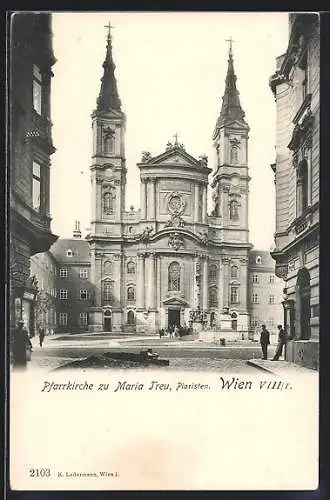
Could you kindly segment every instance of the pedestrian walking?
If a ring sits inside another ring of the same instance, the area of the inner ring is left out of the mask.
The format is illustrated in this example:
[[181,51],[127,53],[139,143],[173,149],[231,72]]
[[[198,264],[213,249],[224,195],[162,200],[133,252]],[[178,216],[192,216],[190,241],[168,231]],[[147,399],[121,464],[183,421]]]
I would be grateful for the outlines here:
[[28,332],[24,326],[24,321],[20,320],[15,330],[12,344],[12,348],[13,366],[22,368],[26,367],[29,356],[27,351],[32,351],[32,344],[29,337]]
[[44,327],[40,326],[39,329],[38,333],[39,335],[39,344],[41,348],[45,337],[45,331]]
[[272,361],[278,361],[280,356],[282,356],[283,348],[286,344],[286,334],[282,326],[283,325],[278,325],[278,332],[279,330],[278,337],[278,343],[275,355],[274,356],[272,359]]
[[269,332],[266,328],[266,325],[263,324],[262,326],[262,330],[260,336],[260,341],[262,352],[263,357],[262,358],[263,360],[267,360],[267,354],[268,346],[270,343],[270,336]]

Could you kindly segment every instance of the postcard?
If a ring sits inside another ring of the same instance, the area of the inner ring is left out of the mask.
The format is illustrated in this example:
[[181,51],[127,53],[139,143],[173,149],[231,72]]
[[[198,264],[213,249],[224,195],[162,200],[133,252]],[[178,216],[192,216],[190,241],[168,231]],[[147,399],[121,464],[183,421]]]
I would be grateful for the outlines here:
[[47,491],[80,490],[313,490],[318,489],[319,276],[319,118],[320,30],[318,13],[260,12],[19,12],[11,13],[9,40],[9,208],[10,266],[8,308],[9,380],[9,475],[12,490]]

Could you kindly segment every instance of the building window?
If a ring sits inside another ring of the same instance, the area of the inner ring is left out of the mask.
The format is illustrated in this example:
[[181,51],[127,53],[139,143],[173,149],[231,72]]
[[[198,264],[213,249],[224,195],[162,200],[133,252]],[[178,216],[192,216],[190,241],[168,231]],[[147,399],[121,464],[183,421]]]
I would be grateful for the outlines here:
[[134,286],[129,286],[127,289],[127,300],[131,301],[135,300],[135,290]]
[[168,290],[171,291],[180,291],[180,277],[181,271],[179,263],[175,262],[172,262],[169,267],[168,270]]
[[268,322],[269,326],[273,327],[275,325],[275,321],[273,317],[269,317]]
[[216,281],[217,277],[217,266],[214,264],[212,264],[209,269],[209,280],[212,281]]
[[270,284],[274,284],[275,282],[275,276],[274,275],[270,275],[269,278],[269,282]]
[[133,261],[129,261],[127,264],[127,273],[130,274],[135,274],[135,263]]
[[68,276],[68,272],[67,268],[61,268],[59,274],[60,277],[63,278],[67,278]]
[[133,310],[129,310],[127,313],[127,323],[130,325],[134,325],[135,323],[135,317],[134,312]]
[[80,292],[80,299],[83,300],[87,300],[88,298],[88,290],[84,289],[81,289]]
[[37,65],[33,65],[33,107],[36,112],[40,115],[41,115],[42,109],[42,76],[39,68]]
[[87,279],[88,277],[88,269],[80,269],[79,274],[80,278],[83,279]]
[[238,146],[234,145],[231,147],[230,154],[230,160],[231,164],[235,164],[238,163],[238,150],[239,152]]
[[238,278],[238,267],[235,265],[231,267],[231,278],[233,279]]
[[269,303],[270,305],[274,305],[275,303],[275,299],[274,295],[269,295]]
[[73,255],[73,251],[70,249],[68,249],[66,254],[68,258],[69,257],[72,257]]
[[256,264],[261,264],[262,262],[261,256],[257,256],[256,259]]
[[60,289],[59,298],[62,299],[67,299],[68,297],[68,291],[65,289]]
[[114,211],[114,197],[112,193],[110,192],[108,192],[103,195],[103,213],[107,215],[112,214]]
[[34,210],[39,212],[40,210],[40,204],[41,182],[41,168],[40,164],[35,161],[33,161],[33,166],[32,187],[32,198],[33,208]]
[[112,283],[110,282],[103,282],[103,301],[107,302],[111,302],[112,298]]
[[252,303],[257,304],[259,303],[259,299],[258,294],[252,294]]
[[218,298],[217,289],[215,288],[211,288],[209,292],[209,303],[210,307],[217,307],[218,303]]
[[88,313],[86,312],[81,312],[79,317],[80,325],[83,326],[87,326],[88,324]]
[[111,261],[105,261],[103,265],[103,271],[104,275],[111,275],[112,271],[112,265]]
[[256,327],[259,325],[259,318],[256,316],[252,316],[251,321],[251,326],[255,328]]
[[232,200],[229,205],[230,217],[230,219],[234,221],[238,220],[239,216],[239,206],[237,201],[236,200]]
[[302,71],[302,100],[304,101],[307,95],[308,91],[308,73],[307,58],[307,54],[306,54],[300,63],[300,68]]
[[232,285],[230,295],[230,300],[231,304],[237,304],[239,301],[238,287]]
[[297,194],[297,216],[301,216],[306,209],[308,205],[308,165],[306,160],[303,160],[299,165],[297,169],[297,188],[296,186]]
[[68,320],[68,318],[67,313],[59,313],[58,318],[59,326],[67,326]]
[[253,275],[252,276],[252,282],[255,283],[259,283],[259,275],[255,274]]

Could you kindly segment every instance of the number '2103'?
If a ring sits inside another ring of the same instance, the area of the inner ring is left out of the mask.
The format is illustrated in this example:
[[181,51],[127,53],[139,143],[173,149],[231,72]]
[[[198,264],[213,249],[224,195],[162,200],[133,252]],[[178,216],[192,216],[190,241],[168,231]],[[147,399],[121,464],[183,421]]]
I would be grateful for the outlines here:
[[40,468],[42,469],[34,468],[30,468],[29,474],[31,478],[32,477],[37,478],[50,477],[51,473],[49,468]]

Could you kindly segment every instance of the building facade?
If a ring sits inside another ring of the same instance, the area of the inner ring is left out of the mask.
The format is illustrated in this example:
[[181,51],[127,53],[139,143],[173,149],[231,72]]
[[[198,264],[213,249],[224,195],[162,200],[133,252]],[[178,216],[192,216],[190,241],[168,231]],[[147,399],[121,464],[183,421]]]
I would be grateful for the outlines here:
[[[95,300],[90,312],[90,327],[94,332],[100,330],[151,332],[173,325],[188,325],[196,313],[212,324],[231,327],[234,318],[234,329],[247,332],[250,324],[248,308],[248,258],[250,248],[248,226],[248,126],[245,120],[236,85],[232,52],[230,48],[226,81],[221,111],[213,135],[215,158],[213,169],[209,167],[207,157],[202,156],[197,159],[190,155],[178,141],[167,143],[165,151],[154,157],[146,150],[137,166],[140,173],[140,210],[126,211],[125,115],[122,110],[115,77],[110,34],[109,34],[101,88],[96,109],[92,114],[93,154],[91,167],[92,199],[91,231],[87,238],[90,245],[91,261],[91,280],[95,288]],[[207,210],[207,191],[211,174],[214,206],[210,216]]]
[[317,14],[300,14],[289,14],[289,41],[286,53],[276,59],[276,73],[270,78],[270,85],[276,100],[277,123],[276,142],[276,162],[272,167],[275,173],[276,191],[276,218],[275,249],[272,255],[276,262],[276,274],[285,280],[284,321],[289,337],[287,352],[287,359],[316,369],[318,365],[319,330],[319,115],[320,45],[319,18]]
[[9,68],[10,78],[10,107],[9,111],[10,127],[9,145],[10,157],[9,178],[9,223],[10,253],[9,257],[10,271],[9,289],[10,303],[10,327],[11,331],[18,320],[23,318],[31,335],[34,328],[34,305],[37,292],[36,281],[30,273],[30,257],[35,254],[47,251],[57,237],[51,231],[51,220],[49,209],[50,158],[55,150],[52,142],[50,112],[50,104],[52,67],[55,62],[52,46],[51,15],[47,13],[14,13],[11,19],[11,43]]
[[[46,335],[56,332],[56,323],[57,319],[56,314],[57,309],[56,288],[57,262],[50,251],[39,253],[32,256],[30,262],[30,267],[31,275],[35,277],[37,290],[34,307],[34,332],[38,332],[38,326],[44,327]],[[23,318],[26,323],[28,322]]]
[[89,331],[90,316],[89,312],[94,300],[94,288],[90,280],[91,267],[89,245],[87,241],[82,239],[78,221],[76,224],[72,239],[58,239],[56,243],[51,247],[50,251],[56,262],[56,277],[55,284],[56,306],[56,333],[65,332],[76,333]]
[[254,339],[259,339],[262,324],[265,324],[271,335],[271,339],[272,343],[276,343],[278,335],[278,331],[277,327],[279,324],[283,325],[283,306],[282,308],[284,281],[275,275],[275,263],[268,251],[260,250],[251,250],[249,257],[249,308],[251,333]]

